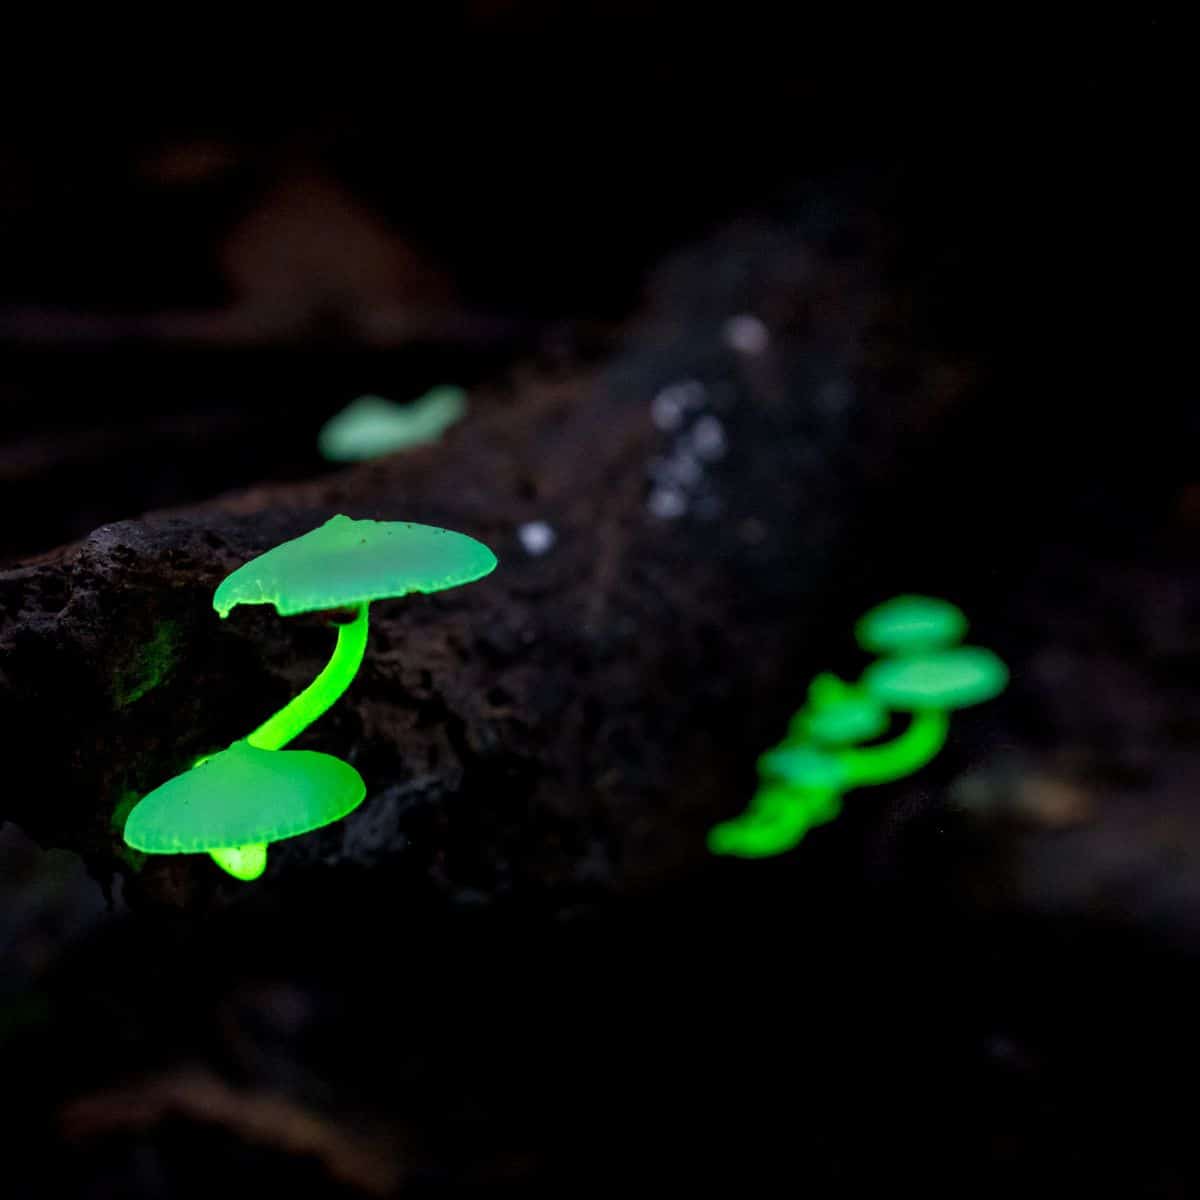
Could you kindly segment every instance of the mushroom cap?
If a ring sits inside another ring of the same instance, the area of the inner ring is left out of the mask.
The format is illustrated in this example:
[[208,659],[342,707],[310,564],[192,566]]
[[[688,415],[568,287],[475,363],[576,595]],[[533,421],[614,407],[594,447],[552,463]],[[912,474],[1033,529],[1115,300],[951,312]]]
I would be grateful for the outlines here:
[[437,440],[444,431],[466,414],[466,394],[460,387],[440,386],[408,404],[402,405],[375,395],[361,396],[325,423],[318,435],[318,449],[327,460],[339,462],[363,461]]
[[871,609],[856,623],[855,634],[861,647],[873,653],[902,655],[927,651],[956,644],[965,636],[968,624],[962,611],[945,600],[917,595],[899,595]]
[[947,710],[969,706],[996,697],[1007,684],[1009,673],[1004,663],[990,650],[967,646],[908,657],[878,660],[866,669],[861,683],[880,703],[898,711]]
[[832,674],[817,675],[810,687],[806,705],[796,714],[789,726],[789,739],[810,739],[826,746],[852,745],[867,741],[883,733],[889,724],[889,713],[864,688],[844,682]]
[[349,764],[333,756],[313,751],[260,750],[241,740],[151,791],[132,809],[124,829],[125,842],[136,850],[157,854],[194,853],[286,839],[327,825],[353,811],[365,796],[365,785],[359,773]]
[[339,514],[312,531],[274,547],[233,571],[216,589],[212,605],[223,618],[238,604],[273,604],[280,616],[351,606],[415,592],[432,593],[476,580],[490,573],[498,563],[495,554],[483,544],[463,534],[423,524],[353,519]]
[[808,745],[798,744],[785,744],[763,754],[758,761],[759,774],[765,779],[779,781],[796,788],[840,789],[845,786],[845,773],[837,756]]

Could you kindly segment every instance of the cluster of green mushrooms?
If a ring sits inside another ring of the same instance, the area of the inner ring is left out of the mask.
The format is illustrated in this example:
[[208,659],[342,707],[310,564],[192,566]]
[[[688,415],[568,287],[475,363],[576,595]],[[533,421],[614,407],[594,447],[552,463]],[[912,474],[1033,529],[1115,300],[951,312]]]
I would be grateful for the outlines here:
[[270,550],[233,571],[216,589],[212,606],[223,619],[239,604],[272,604],[280,616],[330,611],[338,615],[337,639],[330,661],[309,686],[242,740],[210,756],[147,794],[132,808],[125,825],[124,840],[130,847],[148,854],[209,854],[226,872],[242,880],[256,879],[265,871],[268,844],[318,829],[346,816],[362,802],[367,788],[352,765],[324,752],[283,750],[345,692],[359,669],[366,647],[370,602],[415,593],[432,593],[478,580],[496,568],[497,560],[491,549],[466,535],[422,524],[352,519],[339,514],[314,530]]
[[[783,741],[758,759],[759,786],[746,812],[711,829],[707,843],[714,854],[753,857],[773,856],[793,848],[812,827],[834,820],[841,811],[843,794],[850,789],[897,780],[926,765],[939,751],[947,739],[950,711],[994,698],[1007,686],[1008,669],[991,650],[960,644],[967,631],[967,620],[958,608],[942,599],[904,594],[869,611],[855,626],[859,646],[882,657],[866,668],[858,682],[850,684],[827,672],[813,679],[805,705],[794,716]],[[901,734],[884,741],[894,713],[910,718]]]

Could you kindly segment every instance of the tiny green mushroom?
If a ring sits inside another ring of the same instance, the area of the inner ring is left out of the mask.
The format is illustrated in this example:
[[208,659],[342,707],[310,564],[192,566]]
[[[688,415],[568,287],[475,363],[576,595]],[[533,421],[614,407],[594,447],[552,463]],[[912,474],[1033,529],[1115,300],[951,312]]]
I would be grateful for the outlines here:
[[810,828],[835,819],[841,809],[840,795],[845,786],[845,774],[838,757],[809,745],[785,744],[760,757],[758,765],[762,782],[748,810],[739,816],[714,826],[708,836],[708,846],[713,853],[749,857],[764,857],[777,854],[796,845]]
[[[750,805],[742,814],[710,829],[708,847],[715,854],[761,857],[789,850],[813,827],[838,816],[843,793],[856,787],[893,781],[915,771],[933,758],[947,739],[949,711],[992,698],[1006,687],[1009,671],[991,650],[955,645],[967,628],[962,612],[943,600],[901,595],[869,612],[855,627],[862,646],[890,655],[869,667],[857,684],[848,684],[828,672],[813,679],[805,705],[792,719],[785,741],[758,758],[760,785]],[[887,729],[890,710],[912,715],[902,734],[882,743],[872,741]]]
[[837,788],[797,787],[779,783],[764,783],[756,793],[750,808],[739,816],[716,825],[709,832],[707,841],[711,853],[748,858],[769,857],[792,848],[800,842],[810,828],[836,819],[841,810],[840,792]]
[[315,830],[340,819],[356,808],[365,797],[365,785],[359,773],[349,764],[333,756],[313,751],[266,751],[240,741],[154,789],[137,803],[125,824],[124,839],[132,848],[151,854],[208,853],[228,873],[242,880],[254,880],[265,871],[267,844]]
[[870,665],[863,674],[861,685],[881,703],[896,711],[917,712],[935,709],[946,710],[971,706],[993,698],[1003,691],[1009,679],[1008,668],[993,652],[981,647],[962,646],[907,658],[880,660]]
[[889,724],[889,716],[885,708],[860,687],[846,683],[830,672],[815,677],[809,689],[807,703],[790,722],[788,734],[788,742],[812,741],[825,746],[843,746],[868,741],[884,732]]
[[868,611],[855,625],[855,635],[861,647],[873,653],[892,655],[916,654],[956,644],[964,637],[968,627],[965,615],[955,605],[939,598],[916,595],[902,595],[893,598]]
[[355,520],[340,514],[306,534],[275,547],[235,570],[217,587],[212,604],[223,619],[238,604],[273,604],[279,616],[343,608],[353,609],[354,619],[339,625],[337,641],[331,659],[312,684],[248,736],[250,745],[269,750],[284,747],[339,699],[358,671],[365,649],[370,601],[416,593],[432,593],[478,580],[493,571],[498,562],[490,548],[464,534],[416,523]]
[[840,756],[809,745],[799,744],[784,744],[763,754],[758,761],[758,769],[761,777],[768,780],[777,780],[797,788],[828,789],[842,790],[846,785],[845,775]]
[[330,461],[345,462],[361,461],[436,441],[444,431],[461,419],[467,411],[467,395],[460,387],[440,386],[407,405],[399,405],[378,396],[361,396],[324,424],[318,436],[318,447],[323,456]]
[[904,776],[930,761],[944,745],[948,731],[949,711],[987,701],[1002,692],[1008,681],[1008,669],[994,653],[981,647],[956,647],[921,655],[876,661],[864,671],[861,684],[878,702],[896,711],[912,713],[911,723],[902,735],[887,744],[848,752],[846,758],[852,786],[889,781]]

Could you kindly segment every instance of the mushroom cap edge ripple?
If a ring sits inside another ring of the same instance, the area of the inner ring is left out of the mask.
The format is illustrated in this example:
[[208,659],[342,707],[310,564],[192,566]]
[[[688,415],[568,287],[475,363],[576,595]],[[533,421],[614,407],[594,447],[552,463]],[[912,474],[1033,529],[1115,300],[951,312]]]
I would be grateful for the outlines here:
[[237,568],[221,582],[214,593],[213,606],[223,619],[237,604],[273,604],[280,616],[352,606],[416,592],[429,594],[480,579],[496,568],[496,556],[486,545],[464,534],[429,525],[350,518],[339,514],[307,533],[276,546]]

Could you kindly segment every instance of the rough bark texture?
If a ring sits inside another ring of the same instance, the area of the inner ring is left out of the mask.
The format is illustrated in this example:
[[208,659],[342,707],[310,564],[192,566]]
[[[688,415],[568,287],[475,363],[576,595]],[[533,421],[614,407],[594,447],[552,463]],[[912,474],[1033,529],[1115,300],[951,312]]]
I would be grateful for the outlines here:
[[[434,875],[465,896],[548,891],[570,898],[663,879],[703,856],[703,831],[715,817],[740,807],[748,753],[768,740],[799,696],[797,666],[813,656],[825,620],[845,621],[842,598],[863,586],[861,519],[927,436],[961,382],[932,363],[896,362],[876,329],[885,306],[865,218],[823,215],[804,238],[763,224],[735,230],[663,270],[616,358],[596,370],[518,375],[510,395],[480,396],[471,419],[440,445],[303,485],[264,488],[173,514],[103,526],[82,542],[0,576],[0,712],[11,763],[3,810],[43,843],[79,850],[99,874],[131,870],[135,894],[187,906],[226,886],[204,856],[128,862],[119,835],[131,799],[250,729],[318,671],[332,638],[319,620],[243,610],[221,623],[210,608],[213,587],[239,563],[337,513],[435,523],[476,535],[497,550],[502,566],[490,579],[450,593],[375,604],[366,665],[347,696],[296,744],[347,756],[368,779],[368,802],[345,824],[274,848],[272,870],[395,859],[401,872]],[[765,350],[737,349],[730,318],[757,313],[771,337]],[[557,539],[547,554],[527,553],[517,531],[535,519],[549,522]]]

